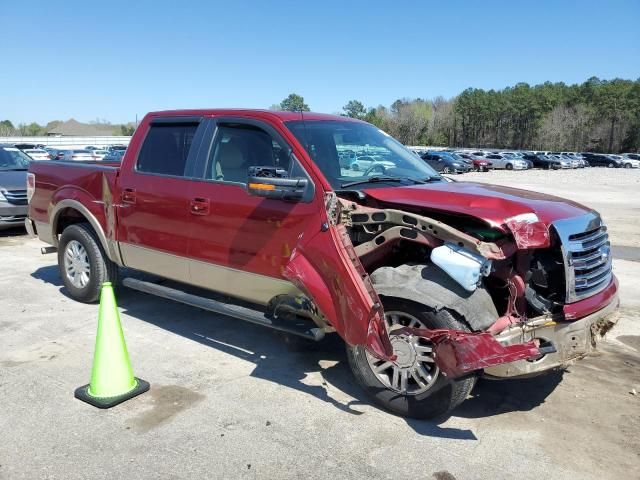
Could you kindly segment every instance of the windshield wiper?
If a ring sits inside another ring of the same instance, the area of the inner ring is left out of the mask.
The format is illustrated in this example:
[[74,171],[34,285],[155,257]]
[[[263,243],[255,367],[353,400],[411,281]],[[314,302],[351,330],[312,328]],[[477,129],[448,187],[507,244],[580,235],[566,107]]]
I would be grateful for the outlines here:
[[10,168],[4,169],[0,168],[0,171],[26,171],[29,169],[27,168]]
[[346,188],[357,185],[369,183],[386,182],[404,182],[402,181],[412,182],[415,184],[423,184],[442,179],[439,176],[435,177],[427,177],[423,179],[417,179],[409,177],[373,176],[362,180],[341,184],[341,188]]
[[381,176],[373,176],[366,179],[350,182],[345,183],[341,184],[341,188],[346,188],[362,184],[384,182],[401,182],[407,180],[399,177]]

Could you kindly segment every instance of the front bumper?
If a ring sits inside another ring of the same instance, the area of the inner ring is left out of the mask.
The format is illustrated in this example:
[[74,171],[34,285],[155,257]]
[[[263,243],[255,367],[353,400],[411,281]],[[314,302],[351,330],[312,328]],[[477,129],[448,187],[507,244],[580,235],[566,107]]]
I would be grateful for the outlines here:
[[22,226],[27,216],[28,206],[26,205],[15,205],[3,202],[0,202],[0,229]]
[[572,321],[556,321],[548,316],[534,318],[523,324],[514,325],[494,337],[502,344],[506,346],[538,339],[542,344],[550,343],[555,347],[556,352],[544,355],[536,360],[523,360],[494,366],[484,369],[485,375],[497,378],[506,378],[530,376],[550,370],[565,367],[576,360],[582,358],[594,350],[598,341],[617,323],[619,316],[618,310],[619,300],[616,292],[605,307],[578,320]]

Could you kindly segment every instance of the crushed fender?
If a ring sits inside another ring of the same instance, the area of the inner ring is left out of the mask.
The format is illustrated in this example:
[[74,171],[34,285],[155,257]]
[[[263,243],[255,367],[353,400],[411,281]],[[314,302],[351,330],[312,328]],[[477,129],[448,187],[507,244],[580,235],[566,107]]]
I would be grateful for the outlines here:
[[489,332],[472,333],[455,330],[438,329],[434,330],[406,327],[401,329],[394,330],[392,334],[401,335],[413,335],[422,337],[433,343],[434,347],[435,361],[441,372],[450,378],[456,378],[472,372],[496,365],[538,357],[542,353],[533,341],[503,347]]

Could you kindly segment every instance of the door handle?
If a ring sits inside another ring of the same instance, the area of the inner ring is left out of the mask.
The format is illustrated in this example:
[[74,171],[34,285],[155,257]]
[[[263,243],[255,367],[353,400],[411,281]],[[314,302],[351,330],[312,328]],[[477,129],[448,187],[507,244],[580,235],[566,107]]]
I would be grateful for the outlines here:
[[190,213],[196,215],[208,215],[210,210],[210,200],[205,198],[195,198],[190,201]]
[[134,204],[136,203],[136,193],[135,189],[131,188],[125,188],[122,193],[121,198],[123,203]]

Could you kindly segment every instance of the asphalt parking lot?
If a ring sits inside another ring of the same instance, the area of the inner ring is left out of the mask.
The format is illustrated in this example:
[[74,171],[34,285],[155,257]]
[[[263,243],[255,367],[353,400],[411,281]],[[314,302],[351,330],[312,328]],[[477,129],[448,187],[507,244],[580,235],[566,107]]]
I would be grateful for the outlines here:
[[73,389],[89,381],[98,306],[76,303],[66,296],[58,275],[55,255],[39,255],[40,242],[19,231],[0,232],[0,392],[3,405],[0,415],[0,479],[37,478],[66,479],[83,478],[434,478],[439,480],[505,478],[534,479],[635,479],[640,468],[640,263],[640,171],[593,169],[574,171],[493,172],[460,176],[456,179],[486,181],[538,190],[570,198],[600,210],[609,227],[621,290],[621,320],[595,354],[564,371],[528,380],[495,382],[480,381],[469,399],[449,417],[435,422],[401,419],[369,405],[351,376],[341,344],[333,340],[304,349],[263,328],[122,288],[117,292],[123,326],[136,375],[151,382],[151,391],[109,410],[98,410],[73,398]]

